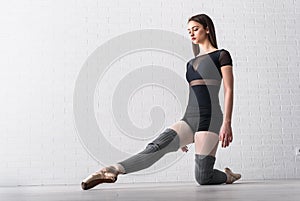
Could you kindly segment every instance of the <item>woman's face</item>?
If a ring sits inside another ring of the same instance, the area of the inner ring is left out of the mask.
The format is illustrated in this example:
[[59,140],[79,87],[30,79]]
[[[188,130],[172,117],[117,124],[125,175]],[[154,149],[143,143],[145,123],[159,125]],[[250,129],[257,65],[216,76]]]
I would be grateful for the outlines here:
[[193,43],[196,44],[202,43],[203,41],[207,39],[208,29],[204,29],[203,25],[195,21],[189,21],[188,24],[188,32]]

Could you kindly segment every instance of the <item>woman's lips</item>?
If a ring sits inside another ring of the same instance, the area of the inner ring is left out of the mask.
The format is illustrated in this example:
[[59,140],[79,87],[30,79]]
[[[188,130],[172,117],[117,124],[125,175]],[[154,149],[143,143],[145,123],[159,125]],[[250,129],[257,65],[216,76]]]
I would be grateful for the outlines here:
[[192,40],[195,40],[197,38],[193,37],[192,36]]

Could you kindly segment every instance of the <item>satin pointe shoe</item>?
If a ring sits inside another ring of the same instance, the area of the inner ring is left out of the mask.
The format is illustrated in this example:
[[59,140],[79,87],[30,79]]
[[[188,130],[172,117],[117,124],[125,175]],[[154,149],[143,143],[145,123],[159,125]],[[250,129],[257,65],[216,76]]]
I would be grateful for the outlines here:
[[99,184],[104,183],[114,183],[117,181],[117,177],[119,173],[115,167],[111,166],[102,169],[90,175],[82,181],[81,186],[83,190],[87,190],[92,188]]
[[241,174],[234,173],[227,167],[224,169],[227,176],[228,177],[230,178],[226,181],[226,184],[231,184],[236,181],[240,179],[241,178]]

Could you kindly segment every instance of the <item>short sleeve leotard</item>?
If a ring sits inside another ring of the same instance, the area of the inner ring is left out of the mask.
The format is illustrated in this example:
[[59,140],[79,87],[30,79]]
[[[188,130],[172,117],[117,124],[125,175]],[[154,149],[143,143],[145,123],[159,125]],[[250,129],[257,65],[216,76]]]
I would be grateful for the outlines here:
[[[194,80],[203,80],[208,84],[202,85],[195,85],[189,87],[189,95],[188,104],[182,120],[186,122],[190,126],[194,133],[198,131],[210,131],[218,134],[223,120],[223,114],[219,102],[219,98],[218,96],[220,88],[222,78],[221,67],[228,65],[232,66],[232,59],[229,52],[224,49],[219,49],[212,52],[205,54],[197,56],[193,58],[187,62],[186,71],[186,79],[189,84]],[[209,80],[212,80],[214,84],[210,84]]]

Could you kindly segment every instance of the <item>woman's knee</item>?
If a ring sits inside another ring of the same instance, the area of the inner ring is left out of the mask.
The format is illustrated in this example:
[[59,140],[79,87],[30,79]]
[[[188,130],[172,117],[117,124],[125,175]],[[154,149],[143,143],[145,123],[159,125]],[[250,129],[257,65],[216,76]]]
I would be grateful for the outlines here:
[[167,152],[177,151],[178,150],[180,146],[179,137],[176,131],[170,128],[166,128],[159,136],[150,143],[147,145],[146,149],[150,151],[151,152],[155,152],[161,150],[163,150]]
[[207,174],[199,175],[200,174],[196,175],[195,180],[196,178],[197,183],[200,185],[206,185],[210,184],[210,180],[212,180],[207,176],[205,175]]
[[215,161],[215,157],[208,155],[201,155],[195,154],[195,178],[197,182],[201,185],[205,185],[210,184],[213,176],[213,168]]

